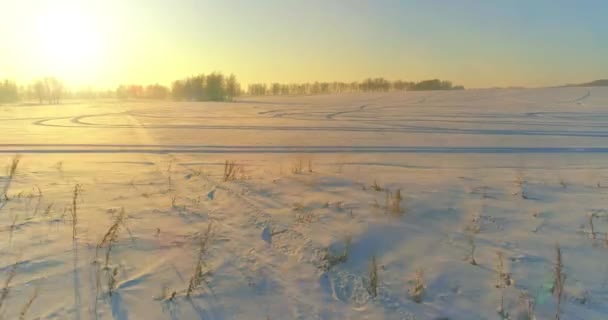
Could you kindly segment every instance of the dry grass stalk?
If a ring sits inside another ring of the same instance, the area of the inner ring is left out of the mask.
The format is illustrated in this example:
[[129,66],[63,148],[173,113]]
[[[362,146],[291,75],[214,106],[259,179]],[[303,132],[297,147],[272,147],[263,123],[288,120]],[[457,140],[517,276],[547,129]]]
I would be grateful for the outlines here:
[[553,283],[552,292],[556,298],[556,310],[555,319],[558,320],[560,319],[561,310],[561,306],[563,298],[564,285],[566,278],[563,268],[563,261],[562,252],[559,244],[555,244],[555,259],[553,267]]
[[498,305],[497,312],[502,320],[506,320],[510,319],[510,315],[509,315],[508,311],[505,310],[504,303],[504,290],[501,289],[501,293],[499,307]]
[[294,162],[292,165],[291,172],[294,174],[301,174],[303,171],[303,163],[302,159],[299,159],[295,161]]
[[475,235],[472,233],[466,233],[465,236],[470,249],[469,255],[467,259],[471,265],[477,265],[477,263],[475,259],[475,249],[476,251]]
[[167,171],[167,177],[168,189],[171,190],[172,186],[172,169],[173,161],[170,161],[167,167],[166,173]]
[[417,270],[414,278],[412,283],[412,287],[409,290],[410,297],[411,297],[413,301],[417,303],[421,303],[423,298],[426,287],[426,285],[424,279],[424,273],[422,269],[418,269],[420,270]]
[[111,252],[118,238],[118,234],[120,230],[121,226],[124,226],[125,216],[125,212],[123,207],[117,216],[116,216],[114,221],[110,227],[104,235],[101,241],[97,246],[96,251],[96,256],[98,255],[98,251],[104,246],[106,246],[105,261],[105,267],[108,268]]
[[116,288],[117,281],[118,269],[117,267],[114,267],[108,278],[108,295],[111,297]]
[[8,297],[9,296],[11,287],[10,286],[12,281],[16,275],[17,271],[18,264],[17,262],[13,264],[8,272],[7,278],[5,280],[4,284],[0,293],[0,312],[2,309],[2,307],[4,303]]
[[496,272],[498,276],[496,286],[496,288],[505,288],[510,286],[514,283],[512,279],[511,274],[506,271],[504,261],[504,255],[501,251],[497,252],[497,261]]
[[390,202],[391,194],[390,190],[387,189],[385,192],[385,200],[384,204],[385,214],[389,215],[388,214],[390,209]]
[[77,234],[78,214],[78,201],[82,191],[82,189],[81,185],[77,184],[74,187],[72,200],[71,215],[72,219],[72,223],[73,239],[76,239]]
[[368,288],[367,289],[369,294],[373,297],[377,297],[378,283],[378,270],[377,259],[375,255],[374,254],[371,258],[368,272],[369,284]]
[[206,279],[211,273],[210,269],[205,271],[203,269],[207,267],[205,260],[205,257],[208,250],[209,243],[211,242],[213,234],[212,233],[213,224],[212,222],[208,224],[206,232],[200,236],[199,241],[199,246],[197,259],[195,263],[194,273],[191,278],[185,295],[189,298],[192,293],[195,290],[204,282],[206,282]]
[[0,195],[0,202],[5,202],[9,200],[7,193],[10,188],[12,182],[17,172],[17,170],[21,157],[20,155],[15,155],[11,161],[11,163],[6,169],[6,179],[7,179],[3,187],[2,192]]
[[46,216],[49,216],[52,210],[54,203],[50,203],[44,211],[44,215]]
[[597,240],[596,239],[596,235],[594,227],[594,223],[593,220],[595,216],[592,212],[590,215],[589,213],[589,221],[591,236],[593,241]]
[[177,208],[176,201],[177,200],[177,196],[175,195],[172,196],[171,207],[173,208]]
[[19,217],[18,213],[13,216],[12,222],[9,228],[9,244],[12,243],[12,240],[15,228],[16,228],[16,223]]
[[400,189],[397,189],[393,195],[391,200],[390,209],[391,213],[396,214],[400,214],[403,212],[401,206],[401,204],[402,198]]
[[39,291],[36,287],[32,295],[28,300],[24,306],[22,308],[19,319],[21,320],[25,320],[26,319],[25,317],[28,311],[35,300],[38,296]]
[[527,292],[521,292],[519,298],[519,312],[518,310],[517,320],[534,320],[536,319],[534,315],[534,306],[535,308],[534,302],[530,296]]
[[313,172],[313,169],[312,160],[309,159],[308,162],[308,172],[311,173]]

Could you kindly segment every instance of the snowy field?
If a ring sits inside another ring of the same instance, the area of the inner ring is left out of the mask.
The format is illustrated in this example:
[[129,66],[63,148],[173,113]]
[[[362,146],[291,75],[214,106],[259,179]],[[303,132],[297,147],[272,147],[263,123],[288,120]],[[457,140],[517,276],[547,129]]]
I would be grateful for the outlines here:
[[[0,319],[335,319],[553,319],[558,307],[555,281],[556,243],[561,247],[564,279],[560,319],[608,320],[608,88],[519,89],[507,89],[288,97],[244,97],[235,103],[115,102],[66,103],[56,106],[0,106],[0,192],[7,193],[0,206]],[[11,161],[19,161],[11,176]]]

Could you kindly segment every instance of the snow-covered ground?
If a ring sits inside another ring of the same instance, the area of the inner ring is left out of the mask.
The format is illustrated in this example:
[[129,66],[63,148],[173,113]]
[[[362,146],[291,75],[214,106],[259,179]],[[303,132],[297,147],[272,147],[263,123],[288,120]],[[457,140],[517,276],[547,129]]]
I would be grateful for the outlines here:
[[[564,291],[561,307],[562,319],[608,319],[608,88],[557,88],[520,90],[508,89],[289,97],[245,97],[233,103],[115,102],[69,103],[56,106],[0,106],[0,162],[9,167],[0,177],[0,193],[8,183],[8,198],[0,204],[0,315],[7,319],[59,319],[498,319],[501,299],[505,318],[523,319],[527,303],[533,301],[535,319],[554,319],[557,298],[551,293],[557,242],[563,254]],[[223,180],[226,161],[236,161],[234,179]],[[14,178],[10,179],[10,164],[16,154],[22,154]],[[414,293],[417,272],[423,272],[418,294]],[[476,265],[471,264],[472,243]]]

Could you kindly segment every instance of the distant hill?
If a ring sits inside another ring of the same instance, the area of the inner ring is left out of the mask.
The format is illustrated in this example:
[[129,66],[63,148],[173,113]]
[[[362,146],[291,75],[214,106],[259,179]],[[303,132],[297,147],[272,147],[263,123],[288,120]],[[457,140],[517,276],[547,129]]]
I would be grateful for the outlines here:
[[566,87],[584,87],[603,86],[608,86],[608,79],[600,79],[602,80],[597,80],[586,83],[578,84],[570,84],[564,86]]

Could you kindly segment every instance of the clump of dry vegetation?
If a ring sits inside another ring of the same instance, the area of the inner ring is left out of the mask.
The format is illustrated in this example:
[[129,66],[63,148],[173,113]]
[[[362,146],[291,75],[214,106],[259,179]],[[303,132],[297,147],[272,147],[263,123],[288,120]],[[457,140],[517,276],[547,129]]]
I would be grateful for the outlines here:
[[370,187],[375,191],[379,192],[384,191],[384,188],[383,188],[378,185],[376,180],[374,180],[374,182]]
[[232,161],[226,160],[224,165],[223,180],[225,182],[235,180],[237,179],[239,174],[242,174],[242,166],[238,165],[236,161],[230,160]]
[[339,253],[335,253],[331,252],[330,248],[324,248],[322,252],[321,263],[320,268],[324,271],[329,271],[334,267],[342,263],[345,263],[348,259],[350,251],[352,239],[350,236],[346,236],[345,243],[343,250]]

